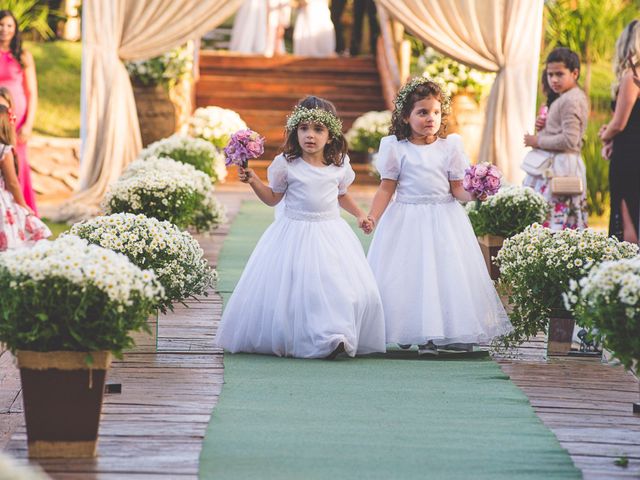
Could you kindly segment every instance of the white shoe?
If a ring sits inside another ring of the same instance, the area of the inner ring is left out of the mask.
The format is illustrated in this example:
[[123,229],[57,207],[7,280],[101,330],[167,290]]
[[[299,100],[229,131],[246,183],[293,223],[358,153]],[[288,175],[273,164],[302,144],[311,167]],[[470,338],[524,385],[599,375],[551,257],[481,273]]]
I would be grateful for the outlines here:
[[418,354],[421,355],[438,355],[438,347],[431,341],[430,340],[427,344],[419,345],[418,348]]

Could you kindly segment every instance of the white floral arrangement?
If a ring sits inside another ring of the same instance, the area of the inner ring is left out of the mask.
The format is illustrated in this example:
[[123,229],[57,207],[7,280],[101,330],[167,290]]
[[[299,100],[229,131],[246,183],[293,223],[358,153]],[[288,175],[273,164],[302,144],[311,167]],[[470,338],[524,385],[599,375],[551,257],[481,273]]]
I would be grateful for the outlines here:
[[388,110],[383,111],[370,111],[357,118],[345,136],[351,149],[356,151],[372,153],[378,151],[381,139],[389,134],[392,118],[392,112]]
[[568,290],[564,295],[565,308],[574,312],[579,323],[592,331],[597,331],[596,335],[626,367],[630,368],[640,360],[640,257],[604,262],[592,268],[588,275],[577,281],[571,279]]
[[142,150],[137,159],[145,160],[151,157],[167,157],[177,161],[191,165],[210,176],[213,183],[224,182],[227,175],[227,171],[224,154],[209,142],[200,138],[193,138],[187,135],[175,134],[167,138],[152,143]]
[[506,238],[521,232],[527,227],[535,223],[542,223],[547,217],[549,206],[544,197],[529,187],[505,185],[495,195],[489,196],[485,202],[468,202],[465,206],[476,235],[481,236],[489,234]]
[[72,226],[68,234],[79,236],[93,244],[124,254],[136,265],[153,270],[158,280],[164,288],[165,296],[157,305],[163,312],[172,307],[171,302],[181,301],[197,295],[207,295],[207,288],[212,287],[217,274],[208,264],[203,251],[199,244],[188,232],[182,231],[171,223],[142,215],[137,215],[126,213],[119,213],[111,215],[98,217]]
[[146,86],[162,84],[170,88],[174,86],[181,78],[193,70],[193,55],[190,48],[186,45],[174,49],[159,56],[148,59],[136,61],[126,61],[125,65],[130,76],[135,81]]
[[190,165],[167,158],[150,156],[133,162],[127,167],[120,177],[110,188],[103,203],[103,208],[107,214],[125,212],[144,215],[168,221],[183,229],[191,225],[199,231],[211,231],[225,221],[224,208],[215,197],[213,185],[209,176]]
[[2,452],[0,452],[0,480],[51,480],[38,466],[30,465],[19,465],[13,458]]
[[229,141],[232,134],[239,130],[248,129],[247,125],[235,111],[215,106],[197,108],[188,122],[188,134],[194,137],[201,138],[212,143],[216,147],[220,149],[224,148]]
[[122,254],[91,244],[75,236],[65,236],[52,241],[41,241],[31,248],[18,249],[0,254],[0,315],[4,320],[0,324],[0,342],[4,342],[13,350],[53,351],[58,350],[85,351],[110,350],[117,354],[133,344],[128,332],[147,328],[146,319],[165,294],[153,271],[141,269]]
[[423,53],[418,57],[416,67],[420,73],[431,78],[438,78],[442,80],[451,94],[454,95],[464,92],[468,92],[474,95],[477,100],[487,95],[495,79],[495,73],[487,73],[479,71],[460,63],[441,54],[431,47],[427,47]]
[[506,287],[513,310],[510,317],[515,330],[511,337],[514,343],[518,343],[546,328],[548,318],[552,311],[567,314],[562,295],[568,290],[571,280],[578,281],[589,273],[590,269],[602,262],[627,258],[632,258],[638,254],[638,245],[620,241],[603,233],[590,230],[566,230],[555,232],[538,224],[533,224],[522,232],[506,240],[496,258],[501,273],[500,280],[502,286]]

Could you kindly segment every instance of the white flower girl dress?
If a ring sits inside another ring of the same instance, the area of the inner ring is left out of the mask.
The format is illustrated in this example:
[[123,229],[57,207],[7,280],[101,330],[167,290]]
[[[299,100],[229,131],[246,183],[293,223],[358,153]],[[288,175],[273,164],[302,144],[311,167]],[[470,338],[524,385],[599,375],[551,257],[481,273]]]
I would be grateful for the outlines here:
[[398,182],[395,197],[381,218],[369,251],[368,259],[378,283],[384,307],[387,343],[422,345],[430,341],[437,345],[486,342],[511,330],[511,325],[488,273],[478,242],[464,208],[455,200],[450,191],[449,180],[462,180],[468,163],[459,135],[451,134],[446,139],[440,138],[430,145],[416,145],[406,140],[398,141],[394,135],[382,139],[376,165],[383,179],[392,179]]
[[316,167],[299,158],[289,162],[280,154],[268,168],[269,185],[276,192],[285,192],[284,207],[259,240],[224,311],[217,336],[217,344],[232,352],[248,352],[305,358],[320,358],[328,356],[342,343],[348,356],[385,351],[383,310],[376,284],[360,243],[351,228],[340,216],[337,194],[345,194],[355,175],[346,157],[343,166]]

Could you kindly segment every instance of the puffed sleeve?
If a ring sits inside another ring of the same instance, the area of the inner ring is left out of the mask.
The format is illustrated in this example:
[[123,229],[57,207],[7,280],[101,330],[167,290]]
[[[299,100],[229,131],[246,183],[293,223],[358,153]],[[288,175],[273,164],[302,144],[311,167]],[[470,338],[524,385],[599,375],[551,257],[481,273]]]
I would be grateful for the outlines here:
[[6,157],[9,152],[11,152],[12,148],[10,145],[7,145],[0,143],[0,162],[2,162]]
[[350,160],[348,156],[349,155],[345,155],[344,162],[342,166],[343,171],[338,186],[338,191],[339,195],[343,195],[347,193],[347,189],[353,182],[355,178],[355,173],[353,169],[350,164]]
[[449,143],[449,160],[447,170],[448,180],[462,180],[465,174],[465,170],[469,167],[469,160],[464,150],[461,136],[456,134],[451,134],[447,136],[447,143]]
[[395,135],[385,136],[381,141],[378,154],[375,163],[375,167],[379,172],[382,179],[398,180],[401,168],[401,161],[398,146],[398,141]]
[[288,180],[288,163],[284,155],[281,154],[276,156],[268,168],[267,172],[268,182],[271,189],[277,193],[282,193],[287,190]]

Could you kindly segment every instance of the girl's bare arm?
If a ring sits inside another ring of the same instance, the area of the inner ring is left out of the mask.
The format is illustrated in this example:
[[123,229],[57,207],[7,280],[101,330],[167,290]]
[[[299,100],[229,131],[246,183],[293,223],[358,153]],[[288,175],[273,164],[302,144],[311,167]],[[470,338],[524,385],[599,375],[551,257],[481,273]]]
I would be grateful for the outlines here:
[[14,155],[10,152],[6,152],[1,160],[0,158],[0,170],[5,182],[6,188],[13,196],[16,203],[30,210],[25,201],[16,173]]

